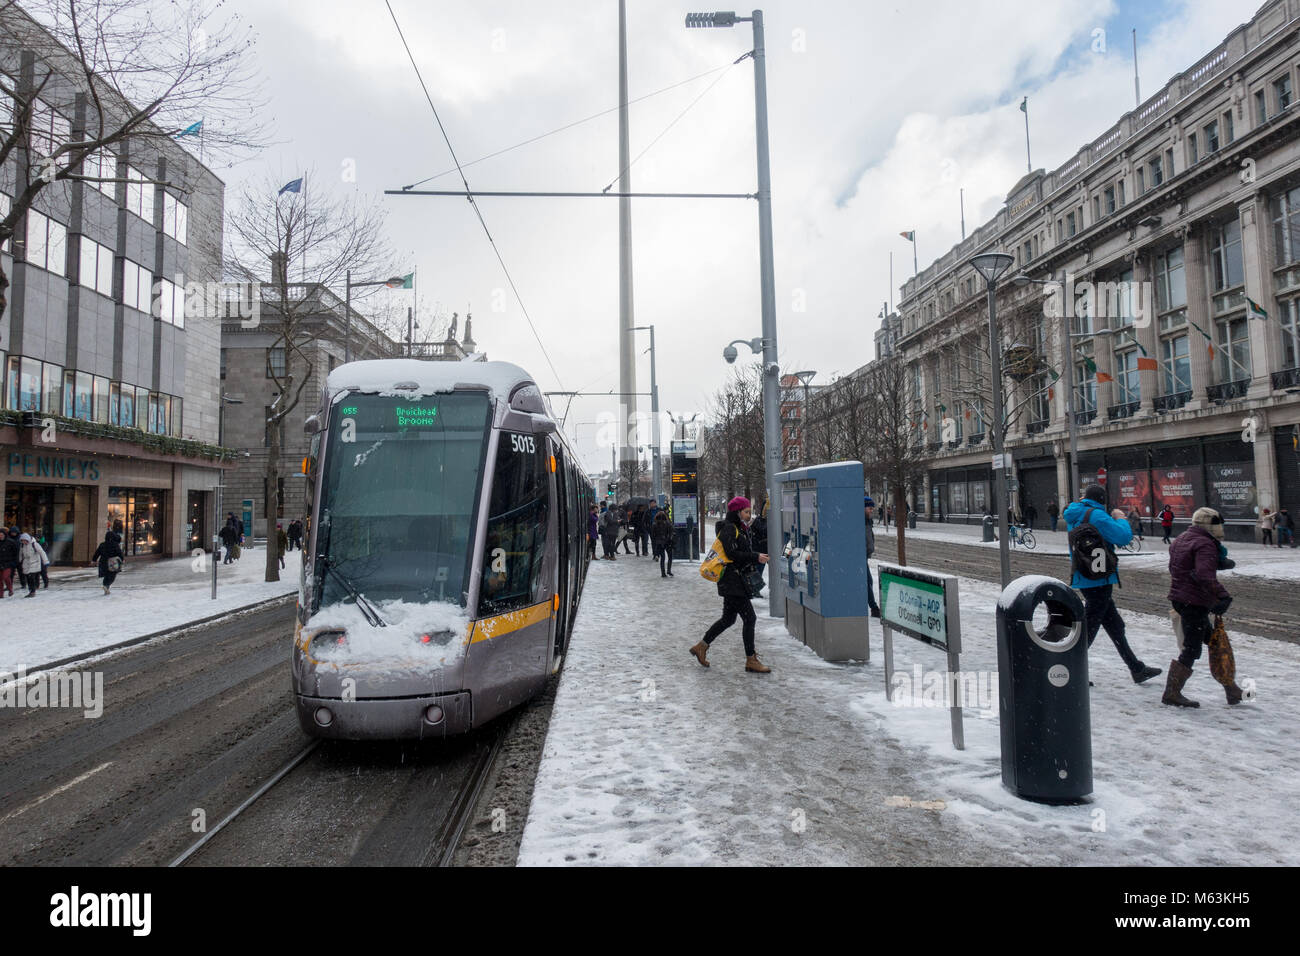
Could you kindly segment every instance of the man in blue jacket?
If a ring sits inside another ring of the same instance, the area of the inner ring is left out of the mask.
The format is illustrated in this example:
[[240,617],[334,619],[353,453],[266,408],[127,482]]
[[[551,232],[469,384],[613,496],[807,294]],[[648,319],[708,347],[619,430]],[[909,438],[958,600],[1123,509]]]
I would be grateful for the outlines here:
[[[1071,584],[1084,598],[1089,648],[1093,642],[1100,628],[1104,628],[1130,671],[1134,682],[1140,684],[1162,673],[1161,669],[1148,666],[1138,659],[1126,639],[1125,626],[1112,597],[1113,586],[1118,583],[1118,571],[1095,578],[1084,576],[1075,566],[1072,554],[1070,566],[1075,567]],[[1102,539],[1111,548],[1128,544],[1134,534],[1127,520],[1117,520],[1106,512],[1106,490],[1095,483],[1085,489],[1083,499],[1068,506],[1063,514],[1069,533],[1086,521],[1094,526]]]

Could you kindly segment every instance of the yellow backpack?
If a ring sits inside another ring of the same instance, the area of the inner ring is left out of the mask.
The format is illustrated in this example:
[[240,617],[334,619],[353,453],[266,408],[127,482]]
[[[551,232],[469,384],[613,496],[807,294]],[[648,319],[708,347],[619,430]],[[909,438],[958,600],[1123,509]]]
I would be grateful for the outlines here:
[[710,582],[717,583],[720,579],[730,561],[725,552],[719,540],[714,539],[710,552],[700,564],[700,575]]

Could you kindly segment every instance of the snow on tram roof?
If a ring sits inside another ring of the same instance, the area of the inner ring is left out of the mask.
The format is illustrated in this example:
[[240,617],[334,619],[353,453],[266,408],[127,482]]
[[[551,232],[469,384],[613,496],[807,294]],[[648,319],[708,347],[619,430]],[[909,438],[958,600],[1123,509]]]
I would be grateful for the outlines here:
[[332,395],[347,389],[354,389],[364,392],[400,392],[404,394],[431,394],[451,391],[457,386],[477,386],[489,388],[494,396],[506,401],[516,385],[533,381],[532,377],[519,366],[503,361],[480,362],[474,361],[447,362],[412,359],[384,359],[353,362],[337,367],[328,374],[326,390]]

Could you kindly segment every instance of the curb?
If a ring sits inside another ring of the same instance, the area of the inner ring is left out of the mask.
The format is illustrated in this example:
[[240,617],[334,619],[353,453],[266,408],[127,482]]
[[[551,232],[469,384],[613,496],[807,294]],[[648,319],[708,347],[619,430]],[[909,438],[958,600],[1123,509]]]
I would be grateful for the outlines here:
[[265,609],[297,599],[297,592],[293,591],[278,597],[265,600],[249,605],[230,609],[226,611],[170,628],[133,638],[85,653],[34,666],[24,668],[28,674],[55,668],[117,650],[133,646],[156,638],[177,634],[181,632],[206,625],[243,612]]

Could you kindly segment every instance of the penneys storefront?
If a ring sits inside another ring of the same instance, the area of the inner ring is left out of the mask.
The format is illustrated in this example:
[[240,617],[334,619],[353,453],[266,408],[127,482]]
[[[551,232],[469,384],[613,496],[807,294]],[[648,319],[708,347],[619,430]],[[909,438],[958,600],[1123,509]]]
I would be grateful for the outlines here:
[[218,468],[165,460],[153,461],[120,456],[7,445],[0,446],[0,495],[6,528],[15,526],[41,540],[54,565],[87,565],[96,547],[110,528],[121,534],[123,549],[128,557],[171,556],[188,553],[195,545],[202,547],[210,536],[212,497],[217,481]]

